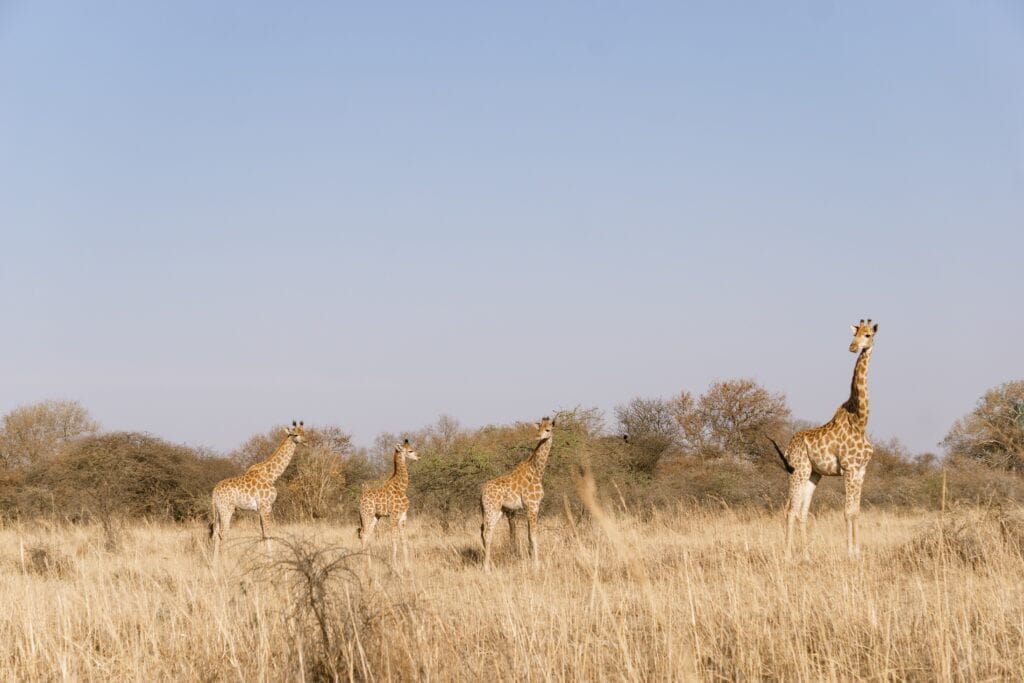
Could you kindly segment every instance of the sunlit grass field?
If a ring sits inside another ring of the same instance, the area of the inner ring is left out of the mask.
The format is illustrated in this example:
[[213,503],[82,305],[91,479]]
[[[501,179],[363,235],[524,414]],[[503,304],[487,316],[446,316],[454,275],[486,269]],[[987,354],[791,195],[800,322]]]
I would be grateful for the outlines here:
[[[388,528],[383,523],[370,560],[359,554],[354,525],[310,524],[279,525],[268,548],[257,542],[259,528],[244,516],[232,531],[218,566],[212,566],[202,527],[195,526],[12,524],[0,530],[0,640],[0,677],[4,680],[422,680],[426,681],[619,680],[993,680],[1018,678],[1024,669],[1024,529],[1019,513],[989,509],[954,510],[944,513],[866,511],[861,518],[863,559],[847,560],[842,514],[824,510],[810,523],[810,560],[783,561],[781,516],[754,512],[675,510],[640,514],[595,511],[582,519],[559,513],[560,502],[551,500],[542,519],[540,569],[509,552],[507,525],[498,528],[494,573],[481,570],[478,516],[447,532],[430,519],[412,518],[408,528],[412,565],[408,572],[391,567]],[[525,527],[518,536],[525,555]]]

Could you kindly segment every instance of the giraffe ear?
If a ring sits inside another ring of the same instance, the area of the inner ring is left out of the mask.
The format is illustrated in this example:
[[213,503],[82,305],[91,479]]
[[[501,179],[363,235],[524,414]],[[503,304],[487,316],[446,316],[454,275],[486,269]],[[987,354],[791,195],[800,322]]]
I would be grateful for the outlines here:
[[540,429],[540,423],[534,423],[534,427],[537,429]]
[[850,324],[851,331],[855,334],[856,334],[858,330],[858,327],[855,325]]
[[879,326],[876,322],[873,327],[873,331],[877,333]]

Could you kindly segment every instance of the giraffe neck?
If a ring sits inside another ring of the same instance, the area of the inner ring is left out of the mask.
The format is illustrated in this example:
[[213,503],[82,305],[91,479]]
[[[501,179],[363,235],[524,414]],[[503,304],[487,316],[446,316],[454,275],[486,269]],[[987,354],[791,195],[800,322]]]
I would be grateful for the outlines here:
[[544,472],[546,466],[546,462],[552,446],[552,439],[550,437],[539,442],[529,460],[531,469],[537,478],[541,478]]
[[388,482],[402,489],[403,491],[407,489],[409,481],[407,464],[403,454],[396,451],[394,455],[394,473]]
[[270,457],[263,464],[265,470],[269,473],[274,481],[281,476],[288,466],[293,456],[296,449],[296,445],[290,437],[286,436],[282,442]]
[[854,414],[862,430],[866,428],[869,412],[869,405],[867,381],[867,373],[871,355],[871,347],[861,351],[856,362],[852,379],[850,397],[845,405],[847,410]]

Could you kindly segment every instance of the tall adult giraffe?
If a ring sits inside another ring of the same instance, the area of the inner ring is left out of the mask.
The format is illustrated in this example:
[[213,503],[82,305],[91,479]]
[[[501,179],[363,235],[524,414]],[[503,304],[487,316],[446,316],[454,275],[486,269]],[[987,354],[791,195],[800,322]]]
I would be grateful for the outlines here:
[[213,520],[210,525],[210,534],[214,544],[214,558],[218,557],[220,542],[229,529],[232,517],[236,509],[255,510],[259,515],[262,540],[266,540],[270,513],[277,494],[274,484],[288,466],[298,445],[305,443],[303,422],[296,423],[293,419],[291,428],[285,428],[282,440],[269,458],[253,465],[242,475],[222,480],[214,487],[212,495],[212,510]]
[[419,460],[418,454],[410,445],[409,440],[405,439],[403,443],[395,445],[394,458],[394,468],[392,476],[381,486],[365,488],[360,495],[359,505],[360,525],[358,532],[362,548],[365,549],[379,518],[390,517],[392,522],[392,565],[397,563],[397,549],[396,534],[402,546],[405,566],[409,566],[408,546],[404,534],[404,529],[409,503],[406,493],[409,482],[408,468],[406,460]]
[[821,476],[842,476],[844,480],[848,554],[855,558],[859,553],[857,521],[866,466],[874,452],[866,433],[869,410],[867,374],[878,325],[862,319],[858,325],[851,325],[854,335],[848,351],[859,354],[854,369],[849,399],[837,409],[831,420],[824,425],[796,433],[790,440],[784,452],[773,439],[772,441],[790,475],[786,512],[787,516],[785,553],[787,558],[791,556],[794,523],[799,519],[801,536],[805,557],[807,553],[806,521],[812,497]]
[[513,548],[517,548],[514,516],[519,509],[526,509],[530,552],[534,567],[539,565],[537,524],[539,509],[543,496],[542,478],[552,446],[552,435],[556,420],[545,417],[536,425],[538,441],[532,453],[515,467],[512,472],[488,481],[482,486],[481,493],[482,520],[481,532],[484,549],[484,570],[491,571],[491,549],[494,530],[503,513],[507,516]]

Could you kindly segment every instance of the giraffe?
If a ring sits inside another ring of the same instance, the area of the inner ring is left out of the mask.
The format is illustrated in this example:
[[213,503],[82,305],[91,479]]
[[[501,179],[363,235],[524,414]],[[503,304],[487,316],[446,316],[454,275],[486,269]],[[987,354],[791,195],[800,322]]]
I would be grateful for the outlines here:
[[867,383],[867,373],[878,325],[868,319],[851,326],[854,336],[849,348],[850,352],[859,354],[855,364],[849,399],[838,408],[830,421],[823,425],[795,433],[784,451],[771,439],[789,474],[789,492],[786,510],[787,517],[785,555],[791,557],[793,529],[795,522],[799,520],[802,546],[807,557],[806,521],[811,500],[817,484],[822,476],[842,476],[844,481],[848,555],[853,558],[859,555],[857,520],[866,467],[874,452],[866,433],[869,410]]
[[209,531],[214,544],[214,558],[218,557],[220,542],[229,529],[231,520],[236,509],[254,510],[258,512],[262,539],[266,542],[270,513],[277,494],[274,484],[288,466],[298,445],[305,443],[304,424],[293,420],[291,428],[285,428],[282,440],[269,458],[253,465],[242,475],[222,480],[214,487],[212,495],[212,510],[213,520],[210,524]]
[[556,420],[545,417],[535,424],[537,430],[537,443],[531,455],[519,463],[511,473],[489,480],[481,487],[481,502],[482,516],[481,533],[484,549],[484,569],[489,572],[491,568],[491,551],[493,534],[503,512],[508,520],[513,551],[518,552],[518,545],[516,541],[515,514],[520,509],[526,509],[531,558],[535,569],[539,564],[537,520],[539,509],[544,493],[542,483],[543,474],[552,445],[552,435]]
[[403,443],[395,445],[394,458],[394,470],[392,476],[381,486],[363,489],[359,503],[360,525],[358,533],[363,551],[369,541],[379,518],[390,517],[392,521],[392,564],[397,564],[397,552],[396,533],[402,545],[405,567],[409,566],[408,546],[404,534],[404,528],[409,507],[409,501],[406,494],[409,482],[409,476],[406,460],[419,460],[418,454],[410,445],[409,440],[405,439]]

